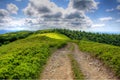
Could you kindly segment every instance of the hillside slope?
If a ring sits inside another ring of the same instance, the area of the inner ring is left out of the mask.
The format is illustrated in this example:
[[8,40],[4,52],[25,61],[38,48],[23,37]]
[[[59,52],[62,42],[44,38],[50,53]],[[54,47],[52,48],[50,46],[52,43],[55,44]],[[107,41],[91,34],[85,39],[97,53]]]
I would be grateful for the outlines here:
[[[98,58],[115,72],[117,76],[120,76],[120,62],[119,57],[120,59],[120,52],[119,54],[120,47],[104,44],[97,43],[88,41],[80,40],[80,42],[77,40],[72,40],[68,37],[63,34],[62,34],[55,32],[50,32],[44,33],[44,31],[41,33],[37,33],[29,34],[29,37],[25,36],[24,39],[19,39],[13,42],[11,42],[8,44],[0,46],[0,79],[38,79],[44,68],[46,64],[46,63],[53,52],[53,55],[51,63],[49,63],[53,70],[56,76],[59,78],[60,78],[59,72],[61,69],[60,73],[64,72],[64,76],[61,77],[66,78],[65,74],[66,75],[69,76],[69,80],[70,78],[74,78],[73,75],[74,75],[71,70],[72,65],[70,65],[69,58],[68,59],[66,54],[71,53],[69,54],[74,54],[74,58],[77,60],[80,65],[83,72],[86,76],[87,76],[86,80],[88,77],[98,79],[97,78],[97,77],[102,78],[101,76],[105,73],[104,78],[112,78],[115,76],[109,76],[109,72],[104,71],[104,70],[108,70],[102,66],[101,65],[99,69],[97,69],[98,67],[95,61],[97,60],[96,57]],[[95,59],[92,58],[94,57],[90,57],[90,59],[88,59],[89,55],[83,52],[79,52],[77,45],[71,46],[69,46],[69,48],[64,47],[63,49],[57,49],[60,48],[67,44],[67,42],[79,42],[79,47],[81,51],[89,52],[90,54],[90,56],[95,56]],[[92,70],[96,69],[97,70],[93,71],[96,76],[96,77],[93,75],[91,71],[86,71],[90,69]],[[59,66],[55,68],[53,67],[57,65],[56,64],[60,65],[63,64],[60,69],[57,68],[61,66]],[[52,74],[50,70],[48,75],[45,76],[49,76],[49,80],[51,78],[49,75],[55,76],[53,75]],[[72,52],[70,49],[71,47],[75,48]],[[64,68],[63,67],[64,65],[69,66]],[[57,50],[55,53],[55,55],[54,56],[54,51]],[[68,73],[65,72],[70,72],[70,76]],[[103,69],[101,72],[100,69],[103,68]],[[85,65],[87,64],[88,66],[86,67]],[[69,65],[66,65],[67,62]],[[91,59],[92,60],[94,61],[91,62]],[[24,36],[23,34],[20,35]],[[66,70],[61,70],[63,69],[65,69]],[[93,65],[94,63],[95,65],[95,66]],[[45,74],[47,74],[46,71]],[[57,58],[55,57],[58,56]],[[60,62],[63,61],[62,63]],[[55,70],[56,68],[56,71],[54,71]],[[58,71],[57,73],[55,72]],[[84,71],[86,72],[85,74]],[[89,74],[88,76],[86,75]],[[90,66],[89,64],[90,62]]]
[[51,54],[51,51],[56,50],[56,49],[61,47],[65,45],[66,43],[66,41],[55,39],[44,36],[38,36],[32,35],[32,37],[28,37],[24,39],[20,40],[18,40],[9,44],[1,46],[0,49],[0,79],[34,79],[38,77],[38,76],[41,72],[44,67],[43,67],[46,63],[46,62]]

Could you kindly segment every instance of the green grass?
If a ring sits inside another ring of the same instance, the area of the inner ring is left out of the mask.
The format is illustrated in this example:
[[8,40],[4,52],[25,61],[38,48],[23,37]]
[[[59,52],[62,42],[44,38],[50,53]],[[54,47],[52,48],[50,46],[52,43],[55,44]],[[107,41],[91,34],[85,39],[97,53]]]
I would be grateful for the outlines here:
[[81,71],[79,65],[75,59],[74,58],[73,54],[68,54],[69,59],[70,59],[73,72],[74,79],[77,80],[84,80],[84,76]]
[[82,41],[84,40],[80,41],[79,45],[80,49],[80,50],[90,53],[91,55],[96,57],[103,61],[105,64],[106,65],[110,67],[116,74],[119,78],[120,76],[120,47],[115,46],[111,45],[103,44],[94,42],[86,41]]
[[65,41],[61,40],[54,39],[43,36],[31,36],[33,37],[29,37],[24,39],[18,40],[14,42],[10,43],[6,45],[2,45],[0,48],[0,79],[37,79],[40,74],[42,71],[48,59],[51,54],[52,50],[54,49],[54,50],[61,47],[65,45],[66,43]]
[[74,46],[72,45],[70,45],[69,50],[72,51],[74,50]]
[[69,40],[71,39],[66,36],[62,34],[56,33],[44,33],[42,34],[38,34],[35,36],[44,36],[55,39],[68,40]]

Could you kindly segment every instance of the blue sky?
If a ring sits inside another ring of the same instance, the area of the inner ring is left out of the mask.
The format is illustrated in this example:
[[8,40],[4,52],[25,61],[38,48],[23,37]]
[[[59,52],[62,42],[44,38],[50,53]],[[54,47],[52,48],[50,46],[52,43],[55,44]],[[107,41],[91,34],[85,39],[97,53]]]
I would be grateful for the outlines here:
[[120,33],[120,0],[43,0],[45,1],[41,0],[0,0],[0,33],[2,33],[6,31],[10,31],[29,30],[37,30],[41,29],[58,28],[63,28],[75,30],[81,30],[95,32],[101,32],[116,33]]

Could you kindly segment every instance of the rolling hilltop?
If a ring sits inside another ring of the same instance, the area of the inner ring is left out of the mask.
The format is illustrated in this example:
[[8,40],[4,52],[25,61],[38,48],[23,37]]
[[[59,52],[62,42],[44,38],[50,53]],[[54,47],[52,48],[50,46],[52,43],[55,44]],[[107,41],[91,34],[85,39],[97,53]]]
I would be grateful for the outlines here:
[[[103,34],[78,31],[74,31],[63,29],[52,29],[50,30],[41,30],[33,32],[29,31],[23,31],[10,33],[2,34],[0,36],[0,79],[52,79],[60,79],[58,78],[65,79],[93,79],[91,78],[98,79],[96,78],[103,79],[116,79],[120,77],[120,48],[120,35],[110,34]],[[89,69],[88,71],[87,68],[91,68],[91,73]],[[61,72],[62,73],[64,74],[60,76]],[[84,60],[81,59],[84,58]],[[47,74],[49,75],[44,75]]]

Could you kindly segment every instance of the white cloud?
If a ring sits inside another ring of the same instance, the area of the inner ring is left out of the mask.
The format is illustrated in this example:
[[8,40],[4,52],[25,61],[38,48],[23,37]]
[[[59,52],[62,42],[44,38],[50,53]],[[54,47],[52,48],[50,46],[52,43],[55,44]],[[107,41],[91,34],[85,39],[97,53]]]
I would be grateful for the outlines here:
[[117,0],[117,2],[120,2],[120,0]]
[[115,21],[118,23],[120,23],[120,19],[119,19]]
[[[29,4],[28,5],[23,11],[26,15],[31,16],[32,16],[36,17],[36,14],[38,18],[38,16],[43,16],[44,14],[46,15],[49,14],[47,15],[54,14],[55,14],[59,12],[64,12],[64,9],[60,7],[59,7],[53,2],[48,1],[50,0],[38,0],[40,1],[36,0],[30,0]],[[47,5],[46,6],[46,4],[47,4]]]
[[110,12],[114,11],[114,8],[110,9],[106,9],[106,12]]
[[23,0],[14,0],[20,2]]
[[0,18],[1,18],[5,17],[9,15],[8,11],[4,9],[0,9]]
[[24,18],[22,19],[11,19],[13,20],[8,23],[12,26],[19,26],[17,27],[22,26],[26,25],[25,24],[25,19]]
[[120,10],[120,5],[119,5],[115,8],[118,10]]
[[28,27],[24,27],[25,25],[25,19],[24,18],[20,19],[18,19],[13,17],[9,17],[6,19],[7,21],[8,22],[0,23],[0,30],[28,30],[26,28]]
[[103,27],[106,25],[104,24],[94,24],[93,23],[92,28]]
[[[93,0],[79,1],[77,3],[72,0],[70,0],[70,1],[67,8],[65,9],[62,8],[57,6],[54,2],[52,2],[49,0],[38,0],[40,1],[36,0],[30,0],[30,2],[29,2],[27,7],[24,9],[23,10],[24,14],[30,16],[28,17],[33,17],[37,19],[38,23],[35,23],[31,20],[27,21],[29,22],[28,24],[33,26],[37,26],[38,29],[38,26],[42,27],[47,26],[47,29],[49,26],[49,28],[53,27],[58,28],[70,28],[79,29],[79,30],[83,28],[89,28],[91,26],[92,22],[92,21],[89,17],[88,18],[85,14],[86,11],[90,11],[94,9],[98,9],[97,8],[98,3]],[[39,19],[43,19],[45,21],[39,21]],[[84,7],[82,6],[87,5]]]
[[[50,1],[51,0],[29,0],[29,2],[26,8],[23,9],[24,14],[27,15],[28,18],[23,18],[19,19],[11,17],[10,16],[6,18],[7,20],[7,22],[5,23],[0,23],[0,29],[17,30],[37,30],[41,29],[56,28],[60,28],[75,29],[77,30],[90,28],[92,24],[92,20],[87,16],[85,15],[86,11],[91,11],[95,9],[97,9],[97,5],[98,3],[93,0],[89,1],[81,1],[77,3],[71,0],[67,8],[65,9],[61,7],[58,7],[55,3]],[[17,14],[18,9],[17,6],[11,3],[7,5],[8,13]],[[78,4],[78,3],[82,5],[74,6]],[[85,5],[86,5],[86,7],[82,7]],[[22,1],[20,0],[15,0],[18,1]],[[83,4],[80,3],[82,2]]]
[[96,2],[94,1],[96,0],[70,0],[69,6],[74,7],[72,8],[82,11],[80,10],[85,11],[90,11],[94,9],[95,9],[99,8],[96,6],[100,3]]
[[10,15],[8,11],[4,9],[0,9],[0,30],[22,30],[24,27],[21,26],[25,26],[25,20],[23,19],[18,19],[11,16]]
[[3,23],[8,22],[9,14],[9,12],[8,11],[4,9],[0,9],[0,23]]
[[13,14],[17,14],[18,10],[19,10],[17,6],[15,4],[11,3],[9,4],[7,4],[7,8],[10,13]]
[[100,21],[109,21],[113,19],[112,17],[102,17],[104,18],[99,18]]
[[[51,0],[43,0],[45,1],[41,0],[30,0],[30,1],[27,7],[24,9],[23,10],[24,13],[29,16],[34,16],[34,18],[37,14],[37,18],[39,16],[43,16],[44,14],[47,15],[48,14],[53,16],[53,14],[60,13],[62,13],[62,17],[64,17],[65,14],[68,14],[68,12],[71,13],[77,11],[82,12],[86,11],[90,11],[94,9],[98,9],[97,8],[98,3],[93,0],[84,0],[86,1],[81,0],[76,3],[75,1],[71,0],[70,1],[68,5],[67,9],[63,9],[62,7],[58,7],[55,3],[50,1]],[[74,6],[77,5],[76,7]],[[81,5],[78,5],[79,4]],[[83,7],[84,6],[86,7]]]

